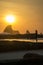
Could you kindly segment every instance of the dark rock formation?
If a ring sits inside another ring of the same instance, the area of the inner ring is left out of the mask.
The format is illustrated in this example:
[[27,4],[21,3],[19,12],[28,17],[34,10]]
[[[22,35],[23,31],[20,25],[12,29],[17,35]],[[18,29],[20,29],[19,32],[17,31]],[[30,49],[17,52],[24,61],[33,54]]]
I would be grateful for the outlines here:
[[38,54],[32,53],[28,53],[24,55],[23,59],[39,59],[43,58],[43,56]]
[[8,25],[4,30],[4,32],[14,34],[19,34],[19,31],[15,31],[13,30],[11,25]]

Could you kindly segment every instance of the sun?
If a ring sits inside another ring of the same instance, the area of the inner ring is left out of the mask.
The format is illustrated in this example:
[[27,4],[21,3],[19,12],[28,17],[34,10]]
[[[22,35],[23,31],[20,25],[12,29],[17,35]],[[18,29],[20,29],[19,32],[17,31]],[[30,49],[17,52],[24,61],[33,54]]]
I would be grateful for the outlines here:
[[7,15],[5,18],[8,23],[11,24],[14,22],[15,22],[15,16],[11,15]]

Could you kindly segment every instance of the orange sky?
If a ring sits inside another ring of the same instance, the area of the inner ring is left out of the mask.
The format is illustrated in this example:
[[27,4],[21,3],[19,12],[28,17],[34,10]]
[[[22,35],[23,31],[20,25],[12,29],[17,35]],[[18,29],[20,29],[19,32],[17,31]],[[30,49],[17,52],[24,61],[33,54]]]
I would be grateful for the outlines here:
[[33,32],[37,29],[40,33],[42,32],[43,34],[43,0],[0,0],[0,32],[4,32],[3,31],[8,24],[9,26],[8,22],[7,25],[3,18],[6,16],[4,15],[11,14],[17,17],[15,18],[17,19],[15,23],[11,25],[13,26],[11,27],[15,30],[19,30],[21,33],[25,33],[27,29],[28,30],[31,32]]

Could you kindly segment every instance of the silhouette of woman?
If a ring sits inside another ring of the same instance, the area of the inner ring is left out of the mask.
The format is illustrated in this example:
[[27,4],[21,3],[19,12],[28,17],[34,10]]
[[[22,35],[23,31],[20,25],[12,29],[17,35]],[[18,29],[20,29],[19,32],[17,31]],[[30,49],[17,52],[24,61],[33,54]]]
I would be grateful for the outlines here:
[[37,35],[38,33],[36,29],[35,33],[36,35],[35,39],[36,37],[36,43],[38,39],[37,40]]

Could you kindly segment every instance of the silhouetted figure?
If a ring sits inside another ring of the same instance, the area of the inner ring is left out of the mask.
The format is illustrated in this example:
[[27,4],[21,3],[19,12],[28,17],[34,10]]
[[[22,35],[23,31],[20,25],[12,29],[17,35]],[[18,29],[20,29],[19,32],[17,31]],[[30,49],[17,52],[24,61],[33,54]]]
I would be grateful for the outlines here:
[[36,29],[35,34],[36,38],[35,36],[36,39],[36,43],[38,39],[37,38],[38,31]]

